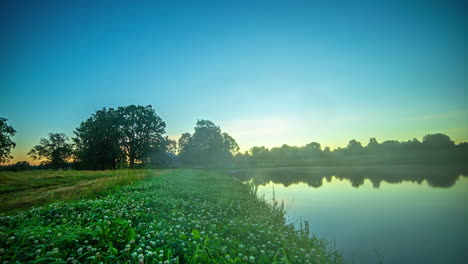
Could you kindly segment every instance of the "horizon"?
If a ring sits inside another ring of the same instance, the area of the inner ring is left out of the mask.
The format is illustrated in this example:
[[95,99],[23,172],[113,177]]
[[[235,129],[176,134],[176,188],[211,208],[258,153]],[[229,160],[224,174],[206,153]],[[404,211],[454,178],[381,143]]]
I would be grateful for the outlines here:
[[13,158],[9,163],[25,160],[35,164],[26,153],[49,133],[64,133],[71,138],[77,126],[102,107],[114,107],[132,104],[153,106],[158,114],[166,123],[166,135],[175,140],[184,132],[192,133],[197,119],[209,119],[235,139],[243,152],[254,146],[277,147],[283,145],[300,146],[316,141],[333,149],[346,146],[348,140],[355,139],[366,145],[371,136],[381,142],[387,140],[406,141],[416,137],[420,142],[425,134],[445,133],[457,143],[468,142],[468,110],[466,106],[468,75],[468,43],[466,5],[463,1],[444,2],[408,1],[364,2],[358,5],[346,1],[331,3],[327,1],[283,3],[279,2],[243,1],[232,3],[204,1],[197,4],[178,2],[165,3],[144,1],[132,7],[123,1],[66,3],[57,0],[43,3],[2,3],[0,14],[2,43],[0,50],[0,86],[2,90],[0,113],[17,132],[13,139],[17,145],[12,151]]
[[[282,143],[282,144],[271,146],[259,145],[251,146],[245,149],[241,148],[239,149],[238,153],[242,153],[250,152],[251,148],[256,147],[265,147],[270,150],[273,148],[278,148],[284,145],[287,145],[293,147],[303,147],[307,144],[313,142],[320,143],[322,152],[328,146],[332,152],[341,148],[346,148],[350,140],[355,140],[361,143],[363,147],[367,146],[371,138],[375,138],[379,144],[388,141],[393,141],[404,142],[416,139],[420,142],[423,142],[423,137],[427,135],[434,134],[440,134],[438,133],[427,133],[420,137],[414,137],[406,139],[394,139],[396,138],[388,139],[381,139],[374,137],[368,137],[367,140],[360,140],[356,137],[357,138],[351,138],[342,145],[338,146],[332,146],[323,144],[319,141],[312,141],[306,142],[302,145]],[[40,165],[43,160],[39,159],[33,160],[28,154],[24,154],[25,159],[21,159],[14,157],[3,165],[12,165],[18,162],[22,161],[26,161],[32,165]],[[468,143],[468,141],[460,141],[458,142],[448,135],[452,141],[453,140],[456,145],[463,143]],[[181,136],[173,136],[175,137],[167,136],[171,139],[177,141]],[[65,135],[71,139],[72,137],[68,135]],[[43,137],[47,139],[47,136]],[[220,129],[225,132],[222,128]],[[188,132],[192,133],[193,131]]]

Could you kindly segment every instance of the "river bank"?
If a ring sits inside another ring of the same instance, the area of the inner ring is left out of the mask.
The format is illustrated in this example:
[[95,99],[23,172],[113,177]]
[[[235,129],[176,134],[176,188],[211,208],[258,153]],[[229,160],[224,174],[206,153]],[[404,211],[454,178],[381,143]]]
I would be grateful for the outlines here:
[[254,189],[223,173],[212,171],[190,170],[174,170],[154,177],[150,177],[131,185],[124,186],[117,190],[98,197],[51,204],[44,207],[34,208],[14,215],[2,217],[0,227],[0,257],[2,261],[48,263],[108,263],[112,262],[129,263],[341,263],[340,254],[328,250],[325,241],[310,237],[306,224],[302,230],[296,231],[292,225],[286,225],[283,208],[279,202],[269,203],[259,198]]

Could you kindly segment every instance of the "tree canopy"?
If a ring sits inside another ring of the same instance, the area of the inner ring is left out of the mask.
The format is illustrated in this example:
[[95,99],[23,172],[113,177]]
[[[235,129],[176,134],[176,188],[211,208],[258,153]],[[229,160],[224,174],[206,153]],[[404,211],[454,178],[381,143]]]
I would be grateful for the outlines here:
[[179,140],[179,155],[183,161],[187,164],[209,167],[213,167],[225,165],[232,161],[233,155],[238,152],[239,148],[235,140],[228,133],[222,133],[220,127],[215,125],[212,121],[206,120],[198,120],[193,135],[186,133],[182,134]]
[[10,138],[14,136],[16,132],[14,128],[6,123],[7,119],[0,117],[0,164],[8,162],[11,158],[14,158],[9,154],[11,153],[11,149],[15,147],[17,145],[11,140],[13,139]]
[[61,168],[65,170],[68,166],[67,162],[68,162],[72,155],[73,149],[68,137],[63,133],[50,133],[48,138],[40,138],[40,144],[33,147],[28,154],[35,160],[43,160],[41,164],[47,165],[56,170],[57,169]]
[[144,162],[149,162],[149,152],[160,150],[166,147],[166,141],[163,135],[165,132],[165,123],[156,113],[150,104],[147,107],[141,106],[130,105],[125,107],[119,107],[117,110],[117,114],[121,122],[119,128],[121,138],[119,140],[121,146],[128,159],[130,168],[133,168],[136,160]]
[[143,106],[130,105],[128,106],[115,108],[104,108],[91,115],[86,121],[82,122],[78,128],[74,132],[76,136],[74,139],[76,150],[75,150],[78,167],[90,169],[115,169],[120,163],[125,165],[128,161],[129,168],[133,168],[136,162],[141,163],[148,163],[152,160],[162,156],[159,154],[166,151],[169,146],[174,152],[174,143],[162,135],[165,133],[165,123],[156,113],[151,105]]
[[423,137],[423,144],[429,147],[438,148],[447,148],[454,147],[455,145],[454,141],[451,140],[449,136],[448,136],[444,134],[439,133],[435,134],[429,134]]
[[81,123],[79,127],[74,132],[76,136],[74,139],[76,149],[75,154],[77,159],[80,163],[80,167],[94,170],[99,169],[115,169],[119,161],[121,161],[124,157],[124,153],[120,147],[121,135],[120,125],[121,121],[117,111],[112,108],[103,108],[102,110],[98,110],[89,118]]

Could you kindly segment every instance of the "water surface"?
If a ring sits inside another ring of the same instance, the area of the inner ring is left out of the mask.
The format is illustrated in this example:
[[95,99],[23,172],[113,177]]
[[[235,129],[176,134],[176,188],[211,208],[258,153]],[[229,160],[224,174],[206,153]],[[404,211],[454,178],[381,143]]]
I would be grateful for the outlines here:
[[434,166],[375,166],[373,167],[353,167],[277,168],[238,170],[233,175],[247,181],[250,180],[259,186],[259,193],[270,199],[275,195],[276,199],[284,201],[288,221],[298,226],[301,219],[309,221],[311,232],[330,241],[335,241],[337,249],[342,252],[347,263],[415,263],[468,263],[468,178],[461,175],[468,175],[465,170],[456,167]]

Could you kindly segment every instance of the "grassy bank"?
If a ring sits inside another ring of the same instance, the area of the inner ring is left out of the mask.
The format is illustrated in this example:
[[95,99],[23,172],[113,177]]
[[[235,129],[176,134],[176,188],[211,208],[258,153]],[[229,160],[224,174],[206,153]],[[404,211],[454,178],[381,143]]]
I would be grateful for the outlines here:
[[[29,170],[31,171],[11,172],[0,172],[0,213],[42,205],[55,201],[60,201],[77,199],[92,196],[103,191],[142,180],[149,175],[149,171],[141,170],[96,171],[61,171],[39,170]],[[157,171],[157,173],[162,173],[165,171]],[[155,171],[150,174],[155,174]]]
[[340,263],[340,258],[337,253],[327,251],[325,242],[308,236],[308,230],[295,231],[292,226],[285,225],[284,212],[278,203],[269,204],[258,198],[252,189],[226,175],[214,171],[176,170],[158,176],[148,178],[136,184],[124,186],[118,190],[101,197],[52,204],[42,208],[36,208],[14,215],[1,218],[0,231],[0,261],[46,263],[102,263],[259,263]]

